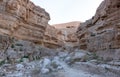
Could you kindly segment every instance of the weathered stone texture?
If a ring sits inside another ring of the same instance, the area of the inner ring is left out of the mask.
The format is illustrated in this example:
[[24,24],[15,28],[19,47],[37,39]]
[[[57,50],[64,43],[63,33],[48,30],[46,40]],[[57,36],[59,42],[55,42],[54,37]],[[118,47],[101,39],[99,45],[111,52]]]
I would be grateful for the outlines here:
[[43,38],[44,32],[48,24],[48,22],[50,19],[49,15],[45,10],[38,6],[36,6],[31,2],[28,0],[1,0],[0,3],[0,33],[9,35],[15,37],[22,39],[29,40],[35,42],[39,42],[40,44]]
[[44,34],[44,38],[43,43],[45,47],[52,48],[59,48],[63,46],[64,44],[61,38],[61,31],[57,29],[53,26],[47,26],[46,30]]
[[6,35],[0,35],[0,63],[4,61],[6,63],[15,63],[24,62],[24,58],[25,59],[29,61],[27,62],[39,59],[44,56],[55,56],[56,54],[56,49],[50,49],[45,47],[38,44],[36,44],[32,42],[24,40],[19,40],[15,38],[12,38]]
[[[120,28],[119,30],[120,22],[120,0],[104,0],[98,8],[95,15],[92,19],[88,20],[84,23],[79,26],[77,33],[79,40],[80,48],[83,49],[91,51],[103,51],[102,54],[103,57],[104,51],[108,51],[106,52],[111,53],[111,55],[118,56],[117,54],[118,54],[120,53],[120,52],[118,52],[120,48]],[[104,56],[111,57],[110,54],[106,55]],[[111,52],[118,53],[116,54],[114,54]]]
[[71,22],[60,24],[53,25],[55,28],[61,31],[61,33],[59,38],[62,38],[60,39],[64,42],[64,46],[74,47],[78,46],[78,40],[76,35],[76,31],[80,23],[81,22],[76,21],[75,22]]

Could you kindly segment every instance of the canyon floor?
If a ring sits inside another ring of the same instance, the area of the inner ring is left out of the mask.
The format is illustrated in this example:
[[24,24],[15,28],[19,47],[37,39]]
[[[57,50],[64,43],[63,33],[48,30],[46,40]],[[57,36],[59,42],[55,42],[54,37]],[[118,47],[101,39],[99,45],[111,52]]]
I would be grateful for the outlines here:
[[[104,76],[95,74],[89,73],[86,71],[80,70],[70,67],[66,64],[63,62],[61,62],[61,63],[63,67],[63,69],[56,72],[46,73],[48,74],[41,74],[40,72],[30,75],[32,74],[26,75],[24,75],[21,73],[20,72],[8,74],[5,76],[1,76],[4,77],[106,77]],[[28,71],[29,71],[29,70],[28,69]]]
[[[24,61],[19,63],[11,64],[3,64],[0,68],[0,77],[118,77],[120,76],[119,71],[120,73],[120,66],[119,68],[120,61],[115,61],[117,62],[112,61],[106,62],[101,60],[97,60],[99,59],[94,57],[96,56],[90,53],[89,54],[81,50],[77,50],[75,53],[71,52],[72,53],[64,52],[59,52],[58,55],[50,57],[46,56],[45,56],[38,60],[34,60],[30,62],[29,62],[28,58],[24,58]],[[84,57],[88,56],[89,58],[92,57],[91,60],[86,60],[89,59]],[[84,62],[83,60],[84,58]]]
[[[102,77],[103,76],[97,75],[97,74],[91,74],[91,73],[86,72],[82,70],[80,70],[70,67],[64,63],[62,64],[64,66],[64,70],[60,71],[57,72],[57,73],[50,74],[50,76],[48,75],[48,76],[45,76],[45,77]],[[43,77],[44,77],[44,76]]]

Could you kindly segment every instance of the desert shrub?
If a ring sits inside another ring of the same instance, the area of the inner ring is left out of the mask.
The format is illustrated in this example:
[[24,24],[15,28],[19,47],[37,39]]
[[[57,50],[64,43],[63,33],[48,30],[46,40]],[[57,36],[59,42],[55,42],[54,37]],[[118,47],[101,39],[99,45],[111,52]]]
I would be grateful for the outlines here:
[[11,48],[15,48],[15,45],[13,44],[12,43]]
[[18,46],[24,46],[22,44],[18,43],[14,45]]
[[92,55],[92,59],[98,59],[100,57],[94,52],[90,55]]
[[3,61],[0,61],[0,66],[4,64],[5,64],[5,60],[1,60]]

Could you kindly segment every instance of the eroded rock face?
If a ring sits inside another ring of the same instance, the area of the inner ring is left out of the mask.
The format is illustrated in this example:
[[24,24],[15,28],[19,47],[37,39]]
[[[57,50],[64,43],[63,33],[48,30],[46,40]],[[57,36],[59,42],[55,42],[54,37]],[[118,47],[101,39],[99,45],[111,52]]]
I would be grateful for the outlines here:
[[119,55],[120,53],[119,51],[120,47],[120,40],[119,42],[120,34],[120,27],[119,29],[120,23],[120,0],[113,0],[115,1],[109,0],[104,0],[98,8],[95,15],[92,19],[88,20],[84,23],[79,26],[77,33],[79,40],[80,48],[83,49],[91,51],[97,51],[99,55],[105,58],[114,59],[112,58],[116,59],[120,59]]
[[76,32],[78,25],[79,27],[80,22],[79,22],[75,21],[77,22],[72,22],[60,24],[51,25],[51,26],[48,25],[45,31],[44,36],[43,44],[45,47],[52,48],[63,48],[70,47],[74,47],[78,46],[78,40],[76,36]]
[[61,32],[59,36],[59,38],[62,38],[60,39],[64,42],[64,46],[74,47],[78,46],[78,40],[76,35],[76,31],[78,27],[80,24],[80,22],[79,22],[75,21],[77,22],[72,22],[60,24],[52,25],[57,29],[61,31]]
[[46,30],[45,30],[43,43],[45,47],[52,48],[59,48],[63,46],[64,45],[63,41],[62,41],[60,36],[61,36],[60,32],[61,34],[61,31],[57,29],[53,26],[49,26],[51,25],[47,26]]
[[50,49],[45,47],[38,44],[36,44],[32,42],[24,40],[19,40],[15,38],[12,38],[8,36],[2,35],[0,35],[0,65],[1,65],[5,63],[13,63],[11,64],[16,63],[23,62],[27,62],[35,60],[39,60],[41,58],[45,56],[55,56],[57,54],[57,50],[55,49]]
[[2,34],[6,34],[11,36],[16,37],[20,39],[29,40],[35,42],[39,42],[40,44],[43,39],[44,32],[48,24],[48,22],[50,19],[49,14],[42,8],[38,6],[35,6],[31,1],[27,0],[1,0],[0,3],[0,33]]

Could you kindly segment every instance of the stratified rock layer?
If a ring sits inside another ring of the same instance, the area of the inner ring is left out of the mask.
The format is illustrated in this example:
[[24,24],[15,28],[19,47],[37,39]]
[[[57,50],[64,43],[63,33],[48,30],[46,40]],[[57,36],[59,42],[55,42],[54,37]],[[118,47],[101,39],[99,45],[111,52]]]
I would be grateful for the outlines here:
[[47,26],[46,30],[45,30],[43,44],[44,46],[50,48],[59,48],[63,46],[64,44],[62,39],[61,38],[61,33],[60,35],[61,31],[57,29],[53,26]]
[[120,59],[120,30],[120,0],[104,0],[98,8],[95,15],[92,19],[88,20],[79,27],[77,32],[79,40],[80,48],[83,49],[91,51],[97,51],[100,56],[108,59]]
[[80,22],[76,21],[72,22],[68,22],[68,23],[57,24],[53,25],[55,28],[61,31],[62,32],[58,34],[60,34],[59,37],[60,39],[61,37],[61,39],[64,43],[65,48],[67,46],[71,47],[75,47],[78,46],[78,40],[76,35],[76,31],[78,27],[80,24]]
[[49,15],[45,10],[38,6],[36,6],[31,2],[28,0],[1,0],[0,3],[0,33],[2,34],[6,34],[11,36],[16,37],[20,39],[29,40],[34,42],[38,42],[41,43],[43,39],[44,33],[45,30],[48,24],[48,22],[50,19]]

